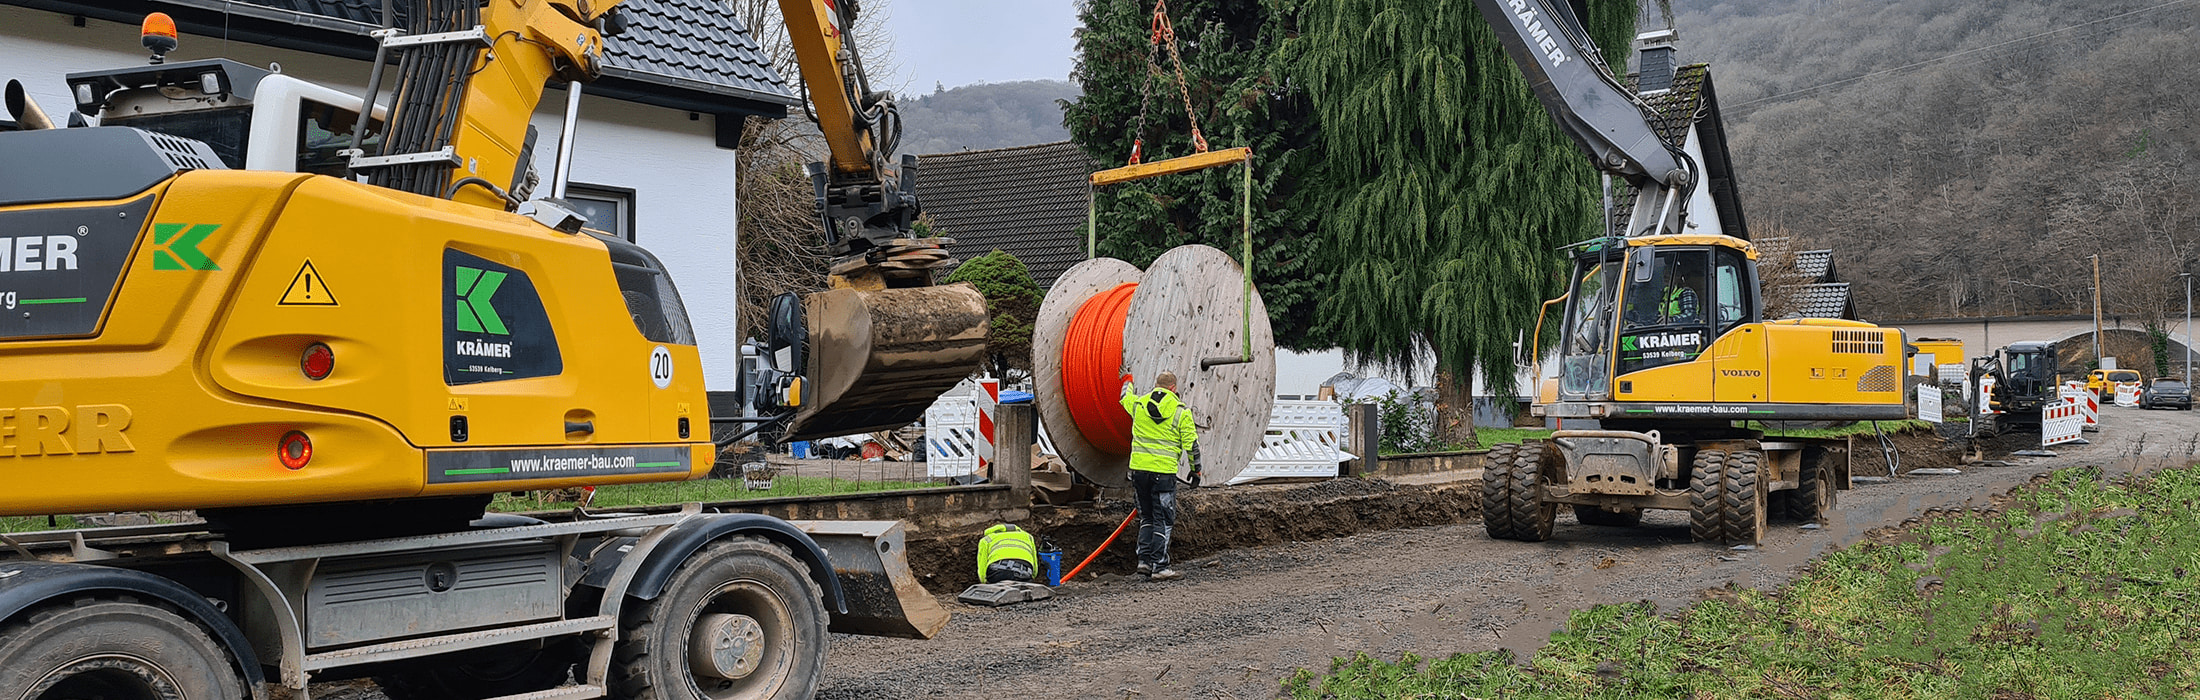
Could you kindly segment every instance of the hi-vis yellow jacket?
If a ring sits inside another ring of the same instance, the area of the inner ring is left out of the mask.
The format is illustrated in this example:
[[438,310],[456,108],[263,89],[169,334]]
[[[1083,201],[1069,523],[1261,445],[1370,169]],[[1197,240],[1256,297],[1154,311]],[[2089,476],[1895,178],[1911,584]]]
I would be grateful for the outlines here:
[[1174,474],[1178,471],[1181,455],[1191,449],[1196,441],[1196,428],[1194,418],[1189,408],[1182,405],[1177,395],[1167,389],[1157,387],[1147,394],[1125,394],[1120,401],[1130,414],[1133,424],[1129,467],[1134,470]]

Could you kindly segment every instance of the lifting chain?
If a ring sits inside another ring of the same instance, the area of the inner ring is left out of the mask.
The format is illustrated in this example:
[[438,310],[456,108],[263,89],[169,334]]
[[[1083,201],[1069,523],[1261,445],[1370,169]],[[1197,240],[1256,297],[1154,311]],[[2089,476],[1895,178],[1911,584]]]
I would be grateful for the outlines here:
[[1166,13],[1166,0],[1157,0],[1152,14],[1146,77],[1142,84],[1142,100],[1137,125],[1134,131],[1134,145],[1128,163],[1133,165],[1141,163],[1144,131],[1151,104],[1151,91],[1155,79],[1164,75],[1158,59],[1161,51],[1165,45],[1191,128],[1191,135],[1195,153],[1206,153],[1210,149],[1201,130],[1189,96],[1188,83],[1176,42],[1176,35]]

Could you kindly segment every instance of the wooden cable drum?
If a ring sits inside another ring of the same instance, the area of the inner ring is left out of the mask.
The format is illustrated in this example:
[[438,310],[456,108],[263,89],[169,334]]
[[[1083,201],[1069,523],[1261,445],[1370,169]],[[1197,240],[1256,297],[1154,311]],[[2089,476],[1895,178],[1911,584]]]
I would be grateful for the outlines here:
[[1131,263],[1111,258],[1094,258],[1072,267],[1055,281],[1042,303],[1033,332],[1034,395],[1042,424],[1061,458],[1081,475],[1104,487],[1122,487],[1127,477],[1127,448],[1111,452],[1092,443],[1074,421],[1065,397],[1062,363],[1070,327],[1076,315],[1092,297],[1125,284],[1136,284],[1144,275]]
[[[1223,483],[1245,469],[1260,446],[1272,405],[1275,377],[1273,341],[1264,305],[1255,291],[1248,299],[1242,269],[1224,252],[1207,246],[1183,246],[1164,253],[1144,275],[1123,260],[1095,259],[1079,264],[1057,280],[1042,305],[1033,340],[1036,397],[1041,418],[1060,455],[1077,472],[1104,488],[1124,485],[1128,472],[1127,426],[1114,421],[1122,374],[1130,374],[1139,390],[1151,390],[1154,377],[1166,370],[1179,376],[1178,392],[1198,422],[1205,483]],[[1213,358],[1243,359],[1249,326],[1251,360],[1202,368],[1202,360]]]

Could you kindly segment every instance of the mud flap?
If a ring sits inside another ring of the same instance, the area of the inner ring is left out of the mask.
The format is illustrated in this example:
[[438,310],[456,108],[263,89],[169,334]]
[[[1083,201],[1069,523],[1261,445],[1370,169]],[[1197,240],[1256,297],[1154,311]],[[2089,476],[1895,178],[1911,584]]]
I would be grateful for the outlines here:
[[831,615],[830,632],[875,636],[929,639],[939,633],[951,617],[944,607],[918,583],[908,565],[905,528],[899,521],[842,521],[802,520],[790,521],[825,550],[842,589],[847,612]]

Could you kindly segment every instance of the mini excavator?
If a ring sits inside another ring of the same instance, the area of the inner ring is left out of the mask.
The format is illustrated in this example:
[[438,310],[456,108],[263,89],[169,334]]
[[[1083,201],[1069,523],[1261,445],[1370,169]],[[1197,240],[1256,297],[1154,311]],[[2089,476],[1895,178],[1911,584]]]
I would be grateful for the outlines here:
[[[1570,505],[1583,525],[1633,526],[1646,508],[1685,510],[1696,540],[1756,543],[1772,510],[1815,520],[1832,507],[1836,490],[1849,487],[1844,446],[1838,442],[1769,438],[1745,421],[1856,421],[1907,418],[1902,331],[1834,319],[1763,320],[1755,247],[1746,239],[1731,188],[1698,193],[1705,179],[1697,134],[1721,134],[1724,130],[1688,128],[1717,112],[1665,115],[1614,76],[1567,1],[1478,0],[1474,2],[1549,114],[1618,190],[1606,215],[1615,232],[1570,246],[1569,291],[1543,308],[1564,305],[1557,338],[1557,377],[1542,380],[1532,413],[1560,419],[1552,439],[1497,446],[1487,455],[1482,510],[1491,537],[1539,542],[1550,537],[1557,507]],[[1671,52],[1669,30],[1642,36],[1651,51]]]
[[[174,21],[156,12],[143,26],[152,64],[68,75],[75,110],[62,129],[13,84],[6,103],[25,131],[0,133],[0,449],[0,516],[195,509],[204,522],[0,536],[0,689],[34,698],[305,697],[312,681],[374,675],[394,698],[807,698],[817,690],[830,631],[928,638],[947,617],[907,570],[899,522],[790,521],[737,513],[572,514],[541,519],[483,514],[492,493],[702,478],[718,454],[695,336],[667,269],[646,249],[598,231],[559,198],[539,196],[530,116],[553,81],[575,90],[599,74],[605,38],[626,27],[616,0],[383,0],[376,58],[363,97],[225,59],[166,61],[179,39]],[[988,321],[982,297],[968,285],[934,285],[942,240],[911,238],[913,167],[885,164],[900,127],[891,95],[870,90],[848,30],[859,11],[853,0],[781,0],[829,159],[810,168],[834,263],[828,291],[782,303],[771,331],[777,361],[763,419],[781,435],[838,434],[905,424],[979,363]],[[390,65],[392,100],[376,104]]]

